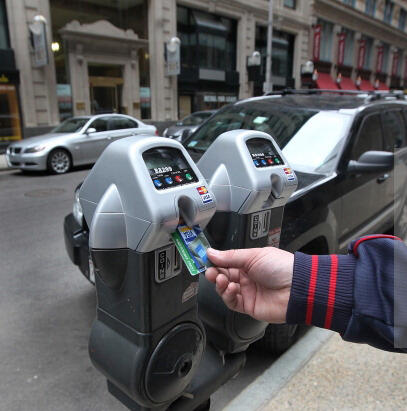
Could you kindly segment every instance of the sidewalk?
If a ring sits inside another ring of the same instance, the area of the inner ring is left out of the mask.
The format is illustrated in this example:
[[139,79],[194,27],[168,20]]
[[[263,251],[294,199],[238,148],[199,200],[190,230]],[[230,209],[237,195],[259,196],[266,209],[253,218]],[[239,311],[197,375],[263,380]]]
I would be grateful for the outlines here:
[[376,409],[385,410],[407,409],[407,355],[390,353],[378,350],[366,345],[348,343],[343,341],[336,333],[310,361],[307,365],[292,378],[263,409],[265,411],[291,409],[307,409],[368,410]]
[[0,171],[8,168],[5,155],[4,154],[0,154]]

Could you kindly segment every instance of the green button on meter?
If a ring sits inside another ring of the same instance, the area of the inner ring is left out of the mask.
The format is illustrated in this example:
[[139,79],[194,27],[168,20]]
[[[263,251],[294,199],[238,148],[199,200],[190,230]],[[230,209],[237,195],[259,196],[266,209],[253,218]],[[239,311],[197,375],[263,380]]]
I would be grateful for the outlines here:
[[190,175],[192,174],[187,173],[185,176],[186,179],[190,181],[194,178]]

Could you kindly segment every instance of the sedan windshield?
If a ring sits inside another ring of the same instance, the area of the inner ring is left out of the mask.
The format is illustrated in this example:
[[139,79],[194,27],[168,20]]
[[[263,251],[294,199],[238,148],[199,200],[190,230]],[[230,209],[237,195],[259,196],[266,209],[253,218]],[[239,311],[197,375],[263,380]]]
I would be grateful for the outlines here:
[[187,126],[199,125],[200,124],[205,120],[210,117],[212,113],[195,113],[197,114],[193,114],[186,117],[181,121],[182,125]]
[[331,172],[341,148],[345,133],[351,122],[351,116],[338,113],[337,111],[324,111],[294,107],[287,107],[276,104],[264,106],[252,104],[230,106],[219,112],[209,121],[196,131],[186,143],[188,149],[204,152],[219,135],[229,130],[242,129],[263,131],[273,136],[295,170],[304,172],[327,173]]
[[89,120],[89,118],[85,117],[76,117],[78,118],[73,118],[66,120],[54,129],[52,132],[57,133],[70,133],[77,132],[82,129],[82,128]]

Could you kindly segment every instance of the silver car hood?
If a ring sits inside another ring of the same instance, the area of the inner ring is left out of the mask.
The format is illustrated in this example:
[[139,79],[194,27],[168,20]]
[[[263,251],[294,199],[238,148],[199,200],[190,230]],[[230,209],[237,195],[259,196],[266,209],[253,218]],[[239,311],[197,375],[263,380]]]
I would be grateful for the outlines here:
[[52,140],[52,143],[57,142],[58,138],[62,138],[65,140],[67,136],[75,134],[76,133],[48,133],[46,134],[37,136],[24,139],[20,141],[14,143],[10,146],[15,146],[24,148],[29,147],[34,145],[45,144],[50,143]]

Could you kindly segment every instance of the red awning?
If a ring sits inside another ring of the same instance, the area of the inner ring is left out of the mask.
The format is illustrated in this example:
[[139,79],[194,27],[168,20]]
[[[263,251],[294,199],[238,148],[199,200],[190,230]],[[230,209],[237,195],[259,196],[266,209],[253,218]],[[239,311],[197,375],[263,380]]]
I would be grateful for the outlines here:
[[389,91],[389,89],[385,83],[381,82],[379,82],[379,84],[377,90],[388,91]]
[[375,90],[373,86],[368,80],[364,80],[362,79],[360,84],[359,89],[365,91],[373,91]]
[[337,85],[328,73],[318,73],[318,77],[316,81],[317,87],[317,88],[321,89],[334,90],[338,90],[338,86]]
[[350,77],[346,77],[342,76],[341,78],[340,87],[342,90],[357,90],[357,89],[354,83]]

